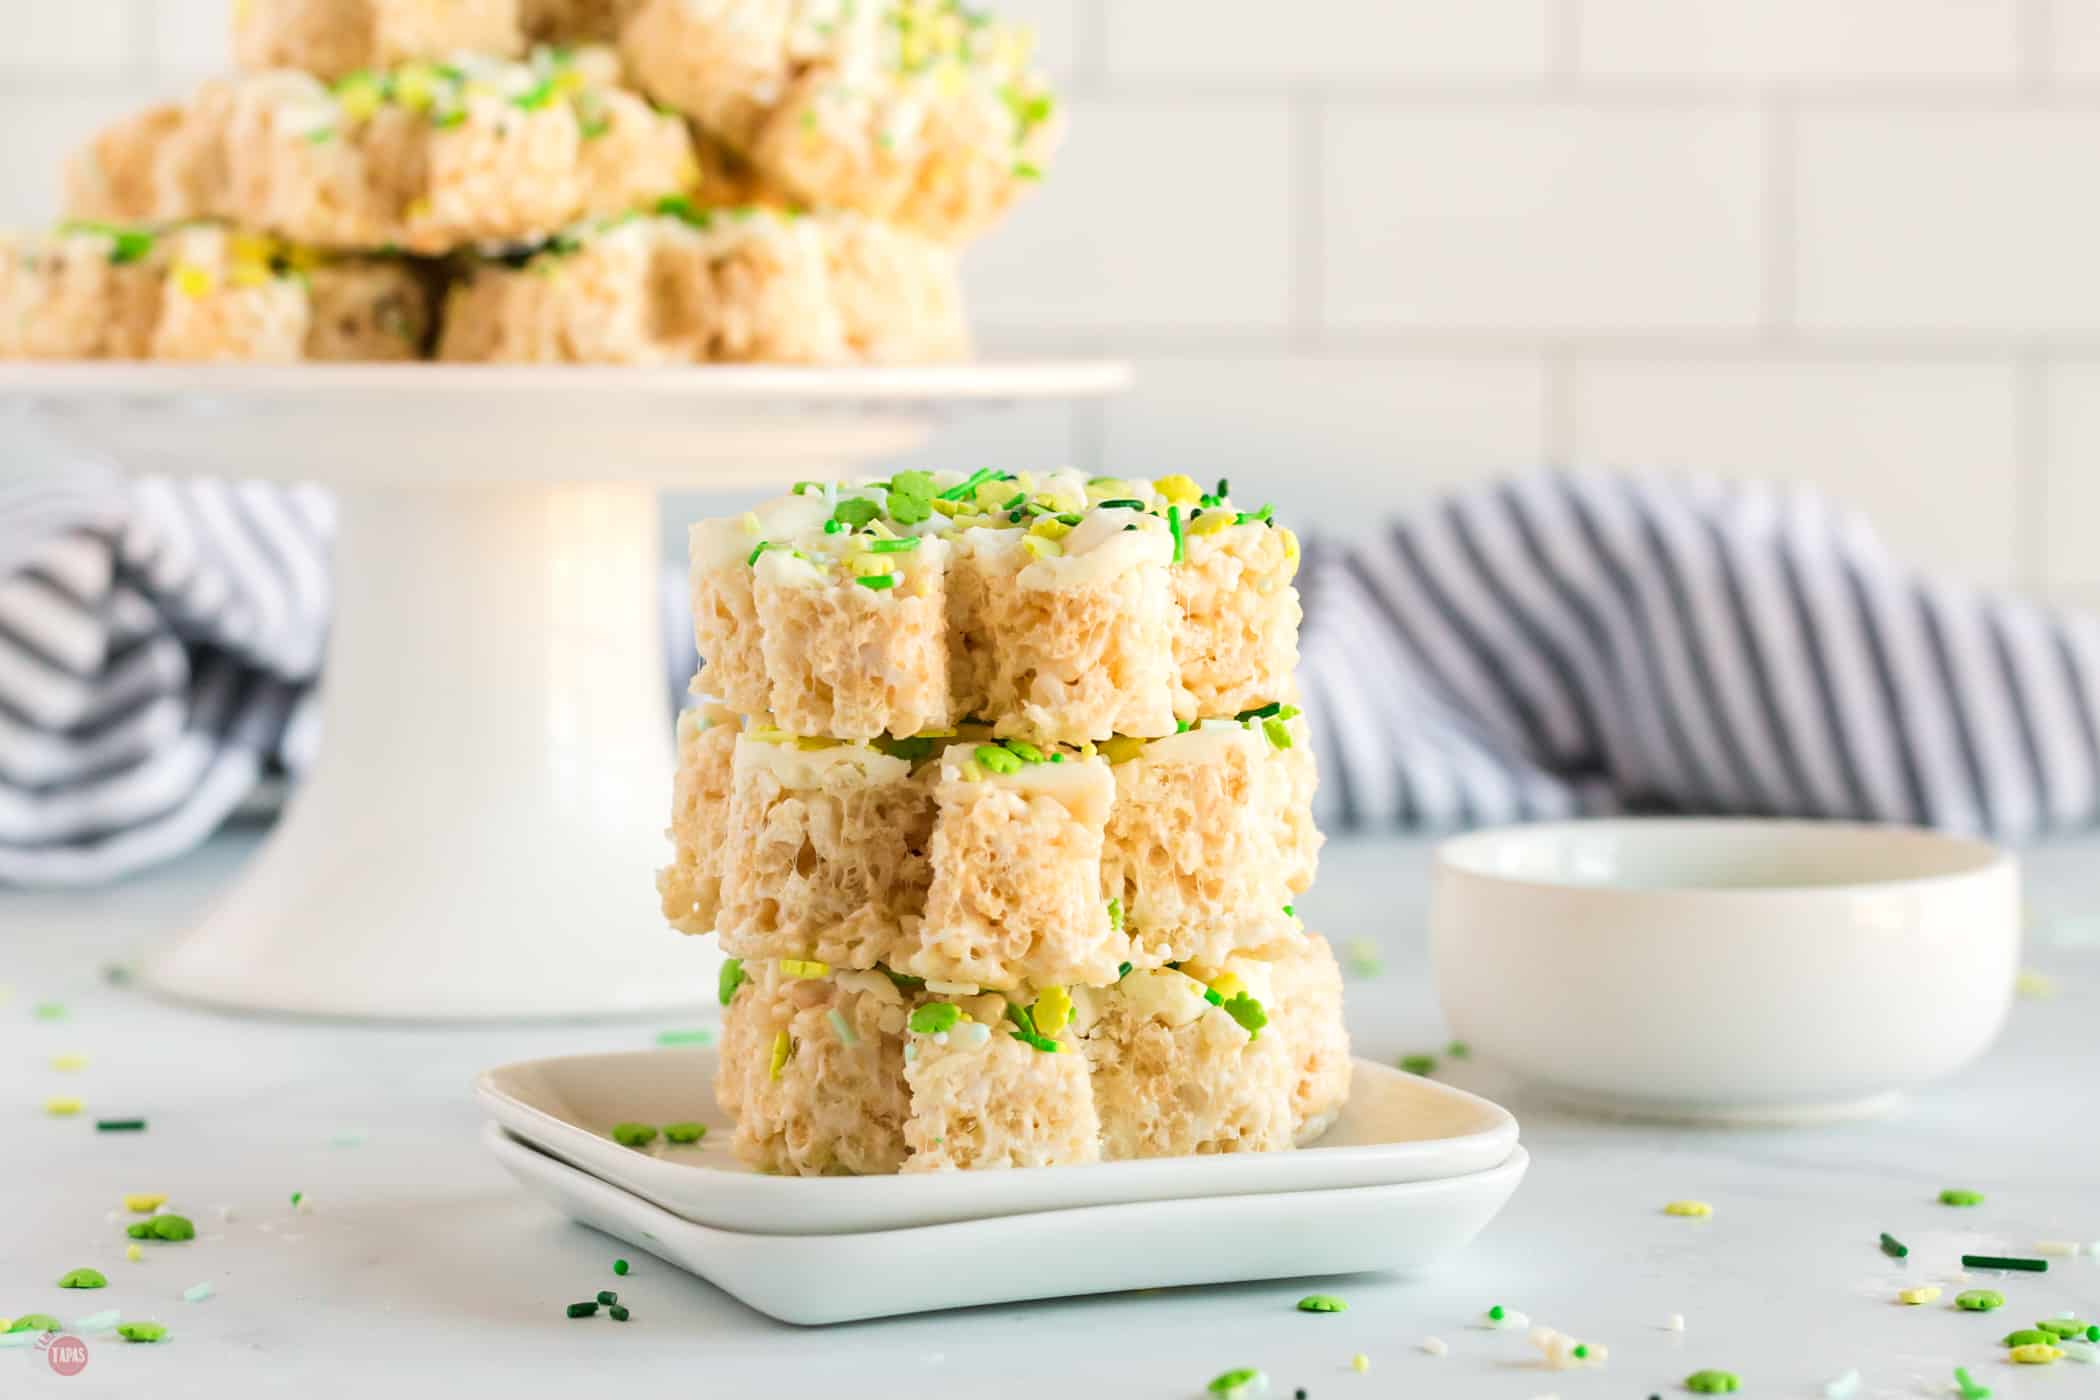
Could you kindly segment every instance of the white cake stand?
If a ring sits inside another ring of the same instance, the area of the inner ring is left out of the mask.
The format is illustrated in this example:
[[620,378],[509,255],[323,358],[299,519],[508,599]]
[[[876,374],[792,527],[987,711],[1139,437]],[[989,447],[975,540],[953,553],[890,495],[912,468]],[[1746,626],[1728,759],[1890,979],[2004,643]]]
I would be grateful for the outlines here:
[[672,761],[661,647],[655,491],[663,486],[768,488],[798,476],[840,473],[919,446],[945,418],[1014,401],[1109,394],[1128,384],[1128,369],[1113,363],[1034,363],[912,369],[733,367],[648,370],[430,366],[193,367],[115,364],[0,366],[0,404],[131,470],[324,481],[340,499],[322,750],[260,855],[203,922],[147,961],[143,975],[160,992],[221,1007],[366,1018],[451,1020],[572,1017],[690,1007],[712,998],[714,945],[667,933],[653,896],[653,871],[664,859]]

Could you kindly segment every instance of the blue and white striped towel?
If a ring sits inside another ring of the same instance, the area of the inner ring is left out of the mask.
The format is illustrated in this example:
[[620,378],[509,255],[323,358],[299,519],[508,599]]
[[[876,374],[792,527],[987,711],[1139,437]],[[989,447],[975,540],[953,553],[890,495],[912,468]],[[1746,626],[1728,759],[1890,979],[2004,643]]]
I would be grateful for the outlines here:
[[[1926,824],[2019,839],[2100,820],[2100,624],[1914,577],[1893,563],[1864,524],[1800,490],[1546,473],[1456,494],[1398,520],[1380,538],[1345,549],[1309,542],[1300,583],[1306,606],[1301,677],[1322,769],[1319,816],[1330,829],[1440,828],[1626,809],[1781,814]],[[297,775],[318,741],[314,688],[326,629],[331,508],[319,490],[210,482],[137,481],[87,471],[0,487],[0,884],[77,884],[118,877],[201,842],[275,770]],[[693,665],[680,569],[667,573],[668,683],[679,696]]]

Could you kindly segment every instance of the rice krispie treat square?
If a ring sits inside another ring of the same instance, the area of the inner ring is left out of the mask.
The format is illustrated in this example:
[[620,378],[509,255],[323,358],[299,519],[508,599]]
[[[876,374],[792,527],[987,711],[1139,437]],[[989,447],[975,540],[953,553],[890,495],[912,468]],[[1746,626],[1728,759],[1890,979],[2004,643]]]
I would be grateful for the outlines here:
[[1001,747],[956,745],[942,755],[930,854],[932,875],[923,921],[896,958],[898,969],[942,983],[1004,989],[1023,985],[1112,982],[1129,949],[1129,937],[1111,915],[1101,891],[1102,840],[1115,788],[1106,763],[1100,758],[1028,763]]
[[687,934],[704,934],[715,930],[721,904],[721,881],[730,841],[734,755],[741,732],[734,716],[713,706],[682,712],[677,723],[678,766],[675,773],[672,818],[667,834],[673,845],[673,862],[658,872],[657,881],[663,912],[673,928]]
[[887,1174],[902,1169],[908,1151],[904,1129],[912,1107],[904,1059],[909,998],[879,971],[808,976],[773,964],[748,963],[731,969],[727,978],[737,982],[724,1016],[716,1084],[717,1103],[737,1120],[731,1146],[739,1158],[762,1170],[796,1175]]
[[519,0],[236,0],[233,13],[233,47],[236,64],[246,69],[298,69],[332,81],[359,69],[386,68],[415,59],[434,59],[457,52],[477,52],[513,58],[524,50],[519,23]]
[[1331,1126],[1346,1101],[1351,1081],[1352,1065],[1349,1040],[1343,1017],[1343,986],[1340,968],[1326,939],[1309,931],[1271,951],[1266,961],[1269,973],[1268,1034],[1273,1033],[1287,1048],[1296,1071],[1291,1090],[1293,1137],[1300,1146],[1310,1142]]
[[1181,624],[1174,631],[1177,718],[1189,721],[1228,715],[1292,697],[1301,609],[1293,581],[1301,555],[1293,532],[1255,519],[1235,524],[1240,514],[1217,509],[1198,516],[1187,528],[1183,560],[1172,573],[1172,593]]
[[1131,932],[1132,960],[1142,965],[1193,959],[1220,960],[1234,951],[1261,946],[1294,931],[1294,920],[1283,911],[1300,889],[1292,880],[1309,872],[1310,856],[1280,843],[1311,819],[1285,810],[1291,802],[1310,799],[1309,787],[1302,795],[1283,765],[1306,743],[1302,718],[1279,715],[1256,721],[1213,720],[1187,732],[1143,744],[1118,741],[1108,746],[1116,792],[1101,859],[1104,888],[1120,905]]
[[[911,1152],[902,1169],[911,1171],[1069,1165],[1100,1160],[1100,1131],[1086,1057],[1073,1044],[1031,1031],[1029,1040],[1016,1039],[1017,1026],[998,1012],[978,1006],[971,1018],[940,1032],[914,1032],[905,1051],[904,1077],[912,1095],[904,1135]],[[996,1002],[996,998],[976,998],[972,1003]],[[918,1026],[938,1024],[922,1018]]]
[[[1284,1039],[1264,1031],[1263,997],[1249,1010],[1246,991],[1229,982],[1234,996],[1227,997],[1187,971],[1163,968],[1134,970],[1111,987],[1079,992],[1081,1033],[1092,1080],[1105,1160],[1215,1153],[1286,1150],[1294,1144],[1291,1096],[1298,1068]],[[1237,977],[1258,978],[1258,973],[1235,959],[1230,965]]]
[[907,761],[855,743],[810,749],[783,735],[770,742],[747,737],[734,748],[730,822],[720,850],[720,909],[715,923],[725,951],[740,956],[815,960],[845,968],[864,969],[889,958],[915,924],[930,878],[928,859],[934,815],[930,793]]

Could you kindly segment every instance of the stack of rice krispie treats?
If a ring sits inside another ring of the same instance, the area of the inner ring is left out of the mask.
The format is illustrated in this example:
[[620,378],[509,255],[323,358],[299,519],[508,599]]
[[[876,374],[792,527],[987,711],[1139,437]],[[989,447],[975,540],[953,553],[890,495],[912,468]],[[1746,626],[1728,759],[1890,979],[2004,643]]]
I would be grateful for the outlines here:
[[61,228],[0,247],[0,357],[278,361],[363,359],[658,364],[734,361],[911,363],[958,359],[969,351],[956,257],[1041,177],[1063,128],[1055,97],[1031,64],[1029,35],[948,0],[235,0],[234,50],[240,71],[112,125],[69,161]]
[[1286,1150],[1321,1133],[1343,1105],[1351,1070],[1335,957],[1293,908],[1315,875],[1314,760],[1295,697],[1298,542],[1271,518],[1178,474],[1154,481],[984,470],[968,475],[907,471],[860,485],[808,482],[740,517],[702,522],[691,530],[691,581],[702,704],[684,716],[662,904],[675,928],[721,939],[725,1016],[716,1089],[740,1156],[767,1171],[815,1175],[1043,1165],[1203,1153]]

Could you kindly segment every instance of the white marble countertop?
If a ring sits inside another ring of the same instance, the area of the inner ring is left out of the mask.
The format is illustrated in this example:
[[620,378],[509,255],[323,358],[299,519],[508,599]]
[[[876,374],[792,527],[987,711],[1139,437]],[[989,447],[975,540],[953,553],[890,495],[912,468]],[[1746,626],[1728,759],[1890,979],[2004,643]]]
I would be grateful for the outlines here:
[[[668,1022],[483,1029],[389,1028],[228,1017],[161,1003],[104,974],[189,917],[254,845],[237,834],[167,873],[91,895],[0,894],[0,1152],[0,1316],[41,1310],[69,1320],[113,1307],[170,1325],[160,1347],[92,1335],[86,1371],[60,1378],[36,1350],[0,1351],[0,1395],[246,1396],[300,1387],[308,1396],[471,1393],[563,1397],[639,1387],[718,1397],[987,1394],[1200,1397],[1209,1378],[1232,1365],[1260,1366],[1281,1396],[1610,1397],[1682,1394],[1682,1378],[1702,1366],[1738,1371],[1750,1396],[1818,1396],[1824,1381],[1858,1367],[1864,1396],[1949,1394],[1957,1363],[2002,1397],[2100,1395],[2100,1367],[2013,1368],[1996,1338],[2067,1308],[2100,1319],[2100,1257],[2054,1260],[2050,1273],[1998,1282],[2010,1306],[1992,1315],[1894,1304],[1896,1288],[1945,1276],[1965,1248],[2026,1249],[2039,1239],[2099,1240],[2100,888],[2092,874],[2100,842],[2031,854],[2029,965],[2056,978],[2056,996],[2019,1001],[2010,1030],[1985,1061],[1885,1120],[1796,1131],[1680,1131],[1582,1120],[1538,1103],[1476,1061],[1440,1070],[1516,1110],[1535,1165],[1511,1206],[1471,1250],[1435,1276],[1282,1282],[1018,1305],[805,1331],[768,1321],[694,1279],[563,1219],[514,1185],[477,1147],[472,1075],[508,1059],[651,1044]],[[1443,1045],[1422,938],[1426,846],[1332,842],[1305,913],[1338,942],[1369,936],[1384,945],[1384,972],[1349,985],[1348,1014],[1360,1053],[1384,1058]],[[127,1264],[117,1206],[127,1192],[163,1192],[196,1215],[201,1238]],[[1495,1302],[1612,1349],[1606,1368],[1545,1372],[1521,1333],[1479,1331],[1473,1321]],[[634,1308],[630,1324],[568,1322],[562,1306],[609,1286]],[[1345,1296],[1346,1314],[1299,1314],[1292,1304],[1313,1286]],[[110,1276],[102,1292],[59,1292],[57,1276],[85,1264]],[[1955,1212],[1932,1202],[1942,1185],[1988,1192],[1983,1208]],[[1710,1221],[1666,1218],[1659,1206],[1681,1196],[1713,1202]],[[142,1136],[96,1134],[92,1116],[145,1116]],[[49,1119],[41,1106],[54,1093],[84,1099],[82,1118]],[[1914,1247],[1903,1265],[1877,1251],[1882,1229]],[[85,1071],[58,1073],[52,1055],[88,1055]],[[1417,1349],[1432,1334],[1450,1344],[1442,1360]],[[217,1290],[201,1304],[179,1298],[199,1281]],[[62,1021],[32,1014],[46,1000],[66,1004]],[[609,1274],[618,1253],[635,1259],[629,1278]]]

